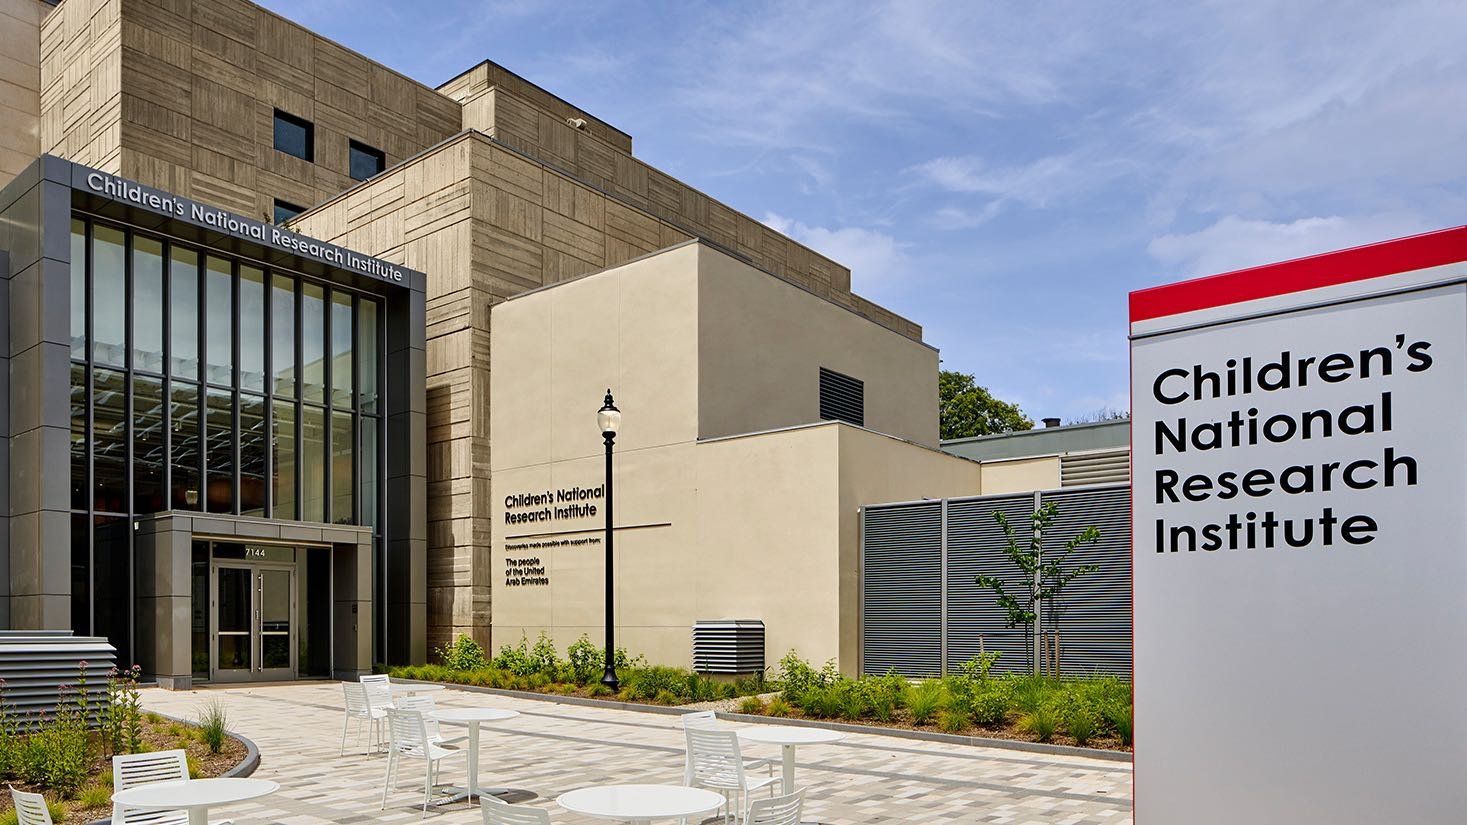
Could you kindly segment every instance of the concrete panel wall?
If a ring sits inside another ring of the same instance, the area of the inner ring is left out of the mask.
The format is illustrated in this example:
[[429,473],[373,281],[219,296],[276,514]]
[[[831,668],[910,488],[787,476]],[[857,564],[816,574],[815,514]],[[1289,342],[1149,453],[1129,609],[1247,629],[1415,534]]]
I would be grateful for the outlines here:
[[70,235],[71,194],[64,165],[38,161],[20,174],[0,197],[0,247],[9,251],[5,322],[8,344],[9,380],[4,399],[5,430],[9,435],[4,476],[8,482],[6,549],[9,559],[10,626],[19,629],[69,629],[71,625],[69,457]]
[[938,352],[832,303],[757,270],[733,258],[708,249],[700,259],[699,322],[700,375],[700,436],[707,438],[814,422],[819,418],[819,367],[826,367],[864,381],[865,427],[933,447],[938,445],[937,396]]
[[0,189],[7,184],[40,154],[40,24],[52,6],[39,0],[0,0]]
[[1058,455],[1037,458],[988,461],[983,462],[983,495],[1055,489],[1060,486],[1060,461]]
[[[50,16],[43,39],[42,145],[46,151],[252,217],[270,219],[275,198],[308,207],[355,185],[348,173],[348,139],[354,139],[383,151],[390,166],[459,131],[461,109],[455,101],[244,0],[196,0],[184,4],[139,0],[68,0]],[[315,124],[315,159],[311,163],[273,149],[273,111],[277,108]]]

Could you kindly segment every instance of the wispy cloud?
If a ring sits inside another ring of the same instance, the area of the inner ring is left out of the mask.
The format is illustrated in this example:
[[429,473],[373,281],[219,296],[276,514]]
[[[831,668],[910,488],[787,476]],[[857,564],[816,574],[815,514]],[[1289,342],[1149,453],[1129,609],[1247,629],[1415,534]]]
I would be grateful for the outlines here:
[[1158,237],[1149,244],[1148,251],[1161,262],[1173,267],[1182,275],[1201,276],[1301,257],[1424,231],[1430,226],[1418,216],[1403,214],[1381,214],[1346,218],[1339,216],[1311,217],[1285,222],[1243,219],[1230,215],[1199,231]]
[[870,294],[872,290],[891,286],[892,282],[910,275],[910,260],[902,245],[892,236],[878,231],[859,227],[828,228],[808,225],[773,213],[767,213],[762,221],[765,225],[787,235],[851,269],[854,291]]

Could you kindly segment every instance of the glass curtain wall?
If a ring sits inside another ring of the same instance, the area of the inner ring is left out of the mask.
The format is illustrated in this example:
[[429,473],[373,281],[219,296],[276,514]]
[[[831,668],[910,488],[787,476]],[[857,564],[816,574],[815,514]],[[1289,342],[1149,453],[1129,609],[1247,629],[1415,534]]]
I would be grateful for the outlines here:
[[170,509],[378,527],[383,427],[381,420],[383,314],[376,298],[78,214],[72,221],[71,465],[73,630],[107,637],[118,647],[120,661],[132,661],[133,517]]

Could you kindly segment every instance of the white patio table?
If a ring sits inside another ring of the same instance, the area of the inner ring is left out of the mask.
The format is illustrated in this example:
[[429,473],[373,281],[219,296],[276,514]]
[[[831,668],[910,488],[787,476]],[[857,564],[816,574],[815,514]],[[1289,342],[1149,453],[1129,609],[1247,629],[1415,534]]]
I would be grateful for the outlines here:
[[444,690],[444,685],[428,683],[407,683],[391,682],[390,685],[391,692],[395,695],[403,695],[407,696],[426,693],[430,693]]
[[485,794],[500,796],[510,793],[509,788],[495,788],[481,789],[478,784],[479,745],[480,741],[480,724],[484,722],[497,722],[517,717],[519,712],[511,710],[482,707],[472,708],[440,708],[433,715],[439,722],[468,726],[467,785],[461,790],[456,789],[449,802],[472,798]]
[[781,745],[783,761],[782,768],[782,793],[786,794],[793,793],[794,786],[796,746],[801,745],[820,744],[838,741],[844,738],[844,734],[837,731],[819,728],[767,725],[744,727],[736,730],[740,739],[761,743]]
[[159,782],[135,787],[113,794],[112,801],[119,806],[151,810],[187,810],[190,825],[209,825],[208,812],[210,808],[246,801],[273,793],[279,789],[279,784],[269,780],[234,777]]
[[705,789],[666,785],[631,784],[587,787],[568,792],[556,798],[557,804],[568,811],[597,819],[626,822],[641,825],[655,820],[696,816],[716,810],[726,802],[721,794]]

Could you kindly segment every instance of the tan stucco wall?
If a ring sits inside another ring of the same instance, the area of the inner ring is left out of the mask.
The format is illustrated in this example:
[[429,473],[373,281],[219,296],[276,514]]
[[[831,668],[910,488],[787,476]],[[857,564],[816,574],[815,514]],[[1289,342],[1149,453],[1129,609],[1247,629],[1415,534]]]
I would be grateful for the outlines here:
[[39,152],[40,82],[40,27],[46,13],[52,7],[38,0],[0,0],[0,189],[34,161]]
[[982,494],[988,495],[1056,489],[1060,487],[1060,464],[1058,455],[1045,457],[987,461],[983,462],[983,475]]
[[865,427],[933,447],[938,445],[937,394],[938,351],[861,317],[789,283],[777,280],[731,257],[710,250],[700,258],[699,347],[702,353],[699,387],[700,436],[708,438],[819,421],[819,367],[826,367],[864,381]]
[[[562,649],[584,632],[599,643],[603,634],[604,514],[507,525],[504,513],[539,509],[507,506],[506,496],[598,487],[604,479],[602,444],[593,416],[608,385],[625,415],[615,454],[616,598],[618,643],[656,663],[689,665],[692,623],[701,619],[763,619],[770,665],[791,648],[816,663],[835,658],[847,673],[857,668],[860,504],[980,492],[980,465],[899,439],[831,422],[700,441],[699,412],[747,389],[732,376],[720,392],[701,379],[713,360],[727,370],[731,348],[756,349],[743,363],[775,360],[811,346],[806,331],[772,325],[763,330],[774,339],[754,347],[747,337],[708,336],[710,284],[760,277],[717,292],[721,318],[751,317],[767,311],[768,301],[819,300],[701,244],[685,244],[585,278],[515,298],[493,308],[491,340],[491,507],[493,515],[492,645],[505,645],[546,632]],[[507,585],[506,558],[538,558],[550,585]],[[824,334],[861,338],[853,323],[881,329],[837,308],[843,317],[825,320]],[[903,337],[881,330],[889,346],[910,346]],[[722,259],[734,266],[709,268],[708,261]]]

